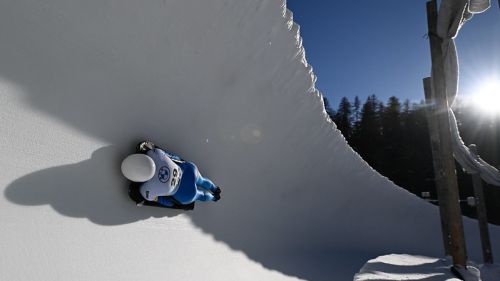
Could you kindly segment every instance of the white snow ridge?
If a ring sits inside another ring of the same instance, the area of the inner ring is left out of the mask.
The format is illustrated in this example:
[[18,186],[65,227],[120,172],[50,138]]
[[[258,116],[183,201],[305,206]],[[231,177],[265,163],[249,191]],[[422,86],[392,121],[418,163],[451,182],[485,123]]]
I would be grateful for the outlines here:
[[[335,126],[326,119],[321,98],[314,86],[314,74],[306,62],[298,31],[282,1],[268,0],[229,1],[225,0],[100,0],[78,1],[54,0],[0,1],[0,185],[3,194],[0,198],[0,280],[351,280],[365,262],[380,255],[401,252],[417,255],[442,256],[438,211],[375,172],[350,148]],[[199,203],[192,213],[136,206],[126,196],[127,181],[120,175],[120,162],[141,139],[149,139],[198,165],[201,172],[223,188],[222,199],[215,203]],[[466,219],[471,258],[479,260],[475,223]],[[500,230],[494,226],[491,237],[499,239]],[[494,251],[499,252],[499,240],[493,240]]]

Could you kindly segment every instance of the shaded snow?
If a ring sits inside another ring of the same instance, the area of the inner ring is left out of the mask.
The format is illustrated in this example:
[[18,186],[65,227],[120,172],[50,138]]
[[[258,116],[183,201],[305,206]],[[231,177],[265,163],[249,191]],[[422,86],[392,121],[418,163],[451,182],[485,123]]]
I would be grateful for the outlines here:
[[[353,152],[335,126],[326,119],[320,94],[314,88],[314,75],[304,56],[297,27],[281,1],[176,0],[0,1],[0,169],[1,207],[0,280],[163,280],[167,273],[170,280],[288,280],[297,278],[313,280],[350,280],[367,260],[387,253],[400,252],[440,257],[442,250],[437,209],[396,186],[373,170]],[[146,138],[198,164],[202,173],[223,187],[223,199],[215,204],[198,204],[194,212],[184,213],[171,210],[135,207],[125,195],[126,182],[119,173],[119,163],[140,139]],[[471,256],[479,257],[476,227],[470,220],[466,220]],[[494,227],[491,237],[499,237],[499,229]],[[493,240],[494,251],[499,252],[498,240]]]

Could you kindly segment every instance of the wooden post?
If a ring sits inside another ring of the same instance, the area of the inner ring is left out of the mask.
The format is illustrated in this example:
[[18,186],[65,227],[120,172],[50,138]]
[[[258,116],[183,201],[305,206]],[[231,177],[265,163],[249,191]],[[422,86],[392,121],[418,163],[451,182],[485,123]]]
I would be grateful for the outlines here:
[[[444,198],[446,194],[442,194],[442,190],[446,190],[446,184],[443,178],[438,176],[442,170],[439,149],[440,144],[439,133],[439,129],[434,119],[435,113],[435,107],[432,92],[431,78],[429,77],[423,79],[425,98],[427,107],[426,114],[427,118],[433,159],[433,163],[435,178],[435,182],[438,198]],[[445,204],[439,204],[441,226],[444,250],[446,256],[451,256],[452,254],[450,246],[451,244],[448,221],[447,209],[445,208]]]
[[[484,197],[483,187],[479,173],[473,173],[472,176],[473,185],[476,204],[477,218],[480,232],[482,249],[483,253],[483,259],[485,264],[493,264],[493,257],[492,253],[490,240],[488,227],[487,214]],[[469,147],[470,151],[477,157],[478,155],[476,146],[472,143]]]
[[439,156],[438,160],[440,163],[437,168],[438,172],[435,176],[437,180],[442,180],[444,184],[442,190],[438,191],[439,203],[446,212],[441,214],[443,220],[448,222],[449,247],[453,260],[454,266],[466,267],[467,258],[462,219],[459,200],[458,186],[452,149],[451,133],[450,128],[448,112],[448,103],[446,95],[446,85],[442,49],[442,39],[437,36],[437,4],[436,0],[427,2],[428,31],[430,44],[432,64],[432,91],[434,98],[433,103],[435,107],[433,119],[437,123],[439,142]]

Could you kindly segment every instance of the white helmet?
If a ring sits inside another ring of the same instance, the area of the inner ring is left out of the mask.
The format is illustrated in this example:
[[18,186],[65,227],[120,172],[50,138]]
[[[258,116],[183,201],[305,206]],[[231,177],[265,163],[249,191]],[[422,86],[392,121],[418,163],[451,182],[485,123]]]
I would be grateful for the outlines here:
[[145,182],[149,180],[154,176],[156,169],[155,163],[152,158],[144,154],[131,154],[123,160],[121,166],[121,170],[124,176],[128,179],[134,182]]

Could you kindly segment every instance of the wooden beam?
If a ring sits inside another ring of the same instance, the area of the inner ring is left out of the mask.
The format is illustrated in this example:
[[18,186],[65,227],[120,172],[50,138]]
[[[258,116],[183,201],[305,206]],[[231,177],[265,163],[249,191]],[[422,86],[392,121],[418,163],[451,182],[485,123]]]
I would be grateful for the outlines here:
[[441,214],[443,220],[448,222],[449,247],[453,260],[454,266],[458,266],[466,268],[467,258],[462,219],[459,200],[458,187],[455,168],[455,162],[453,156],[450,126],[448,112],[448,103],[446,93],[446,86],[445,73],[442,49],[442,44],[443,40],[437,35],[437,21],[438,13],[436,0],[427,2],[427,8],[428,30],[430,44],[432,64],[432,91],[434,98],[433,103],[435,107],[433,119],[437,123],[439,142],[439,163],[437,169],[436,179],[443,182],[442,190],[438,191],[439,203],[446,212]]
[[[479,174],[475,172],[472,176],[475,200],[476,204],[477,218],[479,226],[483,256],[484,264],[493,264],[493,258],[490,239],[488,227],[487,214],[485,203],[484,192],[482,182]],[[477,148],[473,143],[469,147],[470,151],[476,156],[478,156]]]
[[[426,104],[426,114],[428,122],[428,127],[429,131],[431,148],[433,159],[434,174],[435,176],[434,180],[437,192],[437,198],[443,198],[446,194],[441,194],[446,188],[446,184],[443,178],[438,176],[441,172],[442,169],[441,164],[441,160],[439,150],[440,143],[439,134],[439,129],[434,119],[435,114],[435,107],[432,92],[431,77],[423,78],[424,89]],[[439,204],[442,235],[445,255],[447,256],[451,256],[451,242],[449,232],[447,208],[445,208],[445,204]]]

